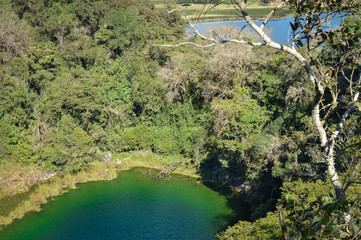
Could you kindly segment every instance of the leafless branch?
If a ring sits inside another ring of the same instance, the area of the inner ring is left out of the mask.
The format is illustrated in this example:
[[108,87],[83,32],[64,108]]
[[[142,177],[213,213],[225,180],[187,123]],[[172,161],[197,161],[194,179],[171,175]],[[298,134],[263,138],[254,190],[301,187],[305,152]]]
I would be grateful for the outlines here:
[[351,73],[350,76],[351,76],[350,78],[346,75],[344,70],[341,71],[341,72],[343,76],[349,83],[349,87],[350,95],[353,96],[353,78],[355,69],[353,68]]
[[349,105],[347,109],[344,113],[336,129],[331,136],[329,141],[331,142],[336,140],[337,137],[340,132],[341,128],[342,130],[343,125],[349,114],[354,107],[355,106],[355,102],[358,100],[359,96],[360,93],[358,92],[357,91],[353,99],[353,102],[350,104]]
[[183,42],[181,43],[172,45],[170,44],[153,44],[153,46],[166,47],[178,47],[184,45],[194,45],[198,47],[205,48],[211,47],[215,45],[217,43],[206,44],[208,45],[203,45],[192,42]]
[[359,160],[359,161],[355,167],[355,168],[352,173],[349,179],[345,185],[344,190],[345,191],[347,190],[349,186],[353,183],[357,183],[359,182],[354,182],[353,180],[355,177],[358,170],[361,166],[361,160]]
[[252,46],[256,46],[265,45],[264,43],[256,42],[245,41],[241,39],[242,40],[233,39],[227,40],[229,39],[223,39],[219,37],[218,40],[214,38],[210,37],[206,37],[206,36],[202,34],[196,29],[195,24],[196,23],[192,24],[186,14],[180,9],[173,9],[172,12],[177,10],[178,11],[182,14],[188,24],[196,35],[202,39],[213,43],[206,45],[201,45],[196,43],[190,42],[181,43],[172,45],[167,44],[169,45],[154,44],[155,46],[170,47],[174,47],[183,45],[187,44],[189,45],[193,45],[204,48],[205,47],[210,47],[217,43],[230,43],[230,42],[243,44],[247,44]]
[[304,28],[300,31],[293,37],[292,48],[295,48],[296,47],[296,43],[299,38],[306,30],[306,28]]
[[180,11],[180,9],[173,9],[171,10],[167,10],[167,11],[169,14],[176,11]]
[[352,239],[352,240],[356,240],[360,238],[361,236],[361,230],[355,235],[354,236]]
[[277,6],[272,10],[271,11],[268,15],[264,20],[261,26],[259,27],[262,29],[264,28],[266,24],[270,21],[271,17],[275,14],[277,10],[281,8],[288,2],[290,1],[288,0],[287,0],[283,2]]
[[171,45],[173,44],[153,44],[153,46],[166,47],[176,47],[184,45],[194,45],[198,47],[205,48],[211,47],[215,45],[215,44],[222,43],[222,44],[227,43],[234,43],[247,44],[253,46],[258,46],[265,45],[264,43],[256,42],[252,42],[241,40],[233,39],[229,40],[223,39],[219,39],[221,40],[213,40],[212,43],[205,45],[198,44],[193,42],[184,42],[177,44]]
[[[354,95],[351,102],[342,116],[336,129],[330,137],[328,137],[324,123],[321,119],[321,109],[326,86],[324,86],[323,78],[318,78],[311,66],[309,61],[295,48],[296,42],[302,35],[304,33],[309,32],[316,27],[317,29],[320,24],[325,22],[329,16],[328,13],[324,19],[319,13],[315,22],[313,18],[312,21],[309,15],[302,15],[305,22],[300,32],[296,33],[294,37],[292,46],[290,46],[278,43],[272,40],[269,35],[265,33],[263,29],[269,20],[268,18],[273,15],[272,11],[267,17],[263,24],[259,26],[253,21],[246,10],[247,4],[247,0],[233,0],[233,2],[239,9],[243,17],[247,23],[263,41],[262,43],[250,43],[242,40],[233,40],[217,39],[210,37],[206,37],[198,32],[194,24],[190,24],[190,22],[186,15],[182,12],[185,18],[195,33],[197,35],[202,39],[215,43],[225,43],[230,42],[245,43],[253,45],[263,45],[286,52],[294,57],[302,64],[308,75],[309,80],[314,84],[315,90],[314,104],[312,111],[312,120],[319,134],[321,143],[321,147],[325,149],[325,155],[328,166],[328,173],[336,191],[337,197],[339,201],[343,201],[345,198],[345,192],[337,173],[334,160],[334,149],[337,138],[345,122],[359,97],[359,91]],[[310,52],[310,34],[307,38],[307,48]],[[311,13],[315,11],[313,9]],[[323,73],[321,76],[325,76]]]

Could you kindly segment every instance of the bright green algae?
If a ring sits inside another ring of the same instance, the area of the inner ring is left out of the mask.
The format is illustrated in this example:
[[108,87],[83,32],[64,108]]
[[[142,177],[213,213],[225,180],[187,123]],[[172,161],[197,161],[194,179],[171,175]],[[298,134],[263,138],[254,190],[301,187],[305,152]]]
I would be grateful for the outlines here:
[[234,221],[235,213],[228,205],[225,197],[201,184],[197,184],[196,180],[191,180],[187,177],[179,175],[174,175],[168,180],[154,178],[154,169],[137,168],[120,173],[118,178],[110,182],[97,182],[81,184],[78,189],[59,197],[43,206],[43,211],[29,215],[22,220],[16,222],[0,233],[0,240],[33,239],[50,239],[54,240],[61,239],[85,239],[89,240],[94,239],[212,239],[216,233]]

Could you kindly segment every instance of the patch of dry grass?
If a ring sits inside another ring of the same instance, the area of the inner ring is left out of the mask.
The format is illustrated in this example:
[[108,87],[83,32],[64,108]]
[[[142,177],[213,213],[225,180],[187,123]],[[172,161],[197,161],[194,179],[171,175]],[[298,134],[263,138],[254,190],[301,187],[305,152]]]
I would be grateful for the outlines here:
[[[85,171],[82,171],[76,174],[66,174],[62,176],[56,176],[48,180],[43,182],[39,182],[34,191],[29,194],[26,199],[22,201],[13,209],[9,209],[9,211],[1,211],[3,212],[7,212],[6,216],[0,216],[0,228],[5,227],[10,224],[16,219],[20,219],[24,217],[27,213],[41,210],[41,205],[47,203],[48,199],[62,194],[69,191],[71,189],[77,189],[76,184],[81,183],[93,181],[109,181],[117,177],[117,168],[113,166],[111,167],[107,164],[100,162],[96,162]],[[17,195],[15,195],[6,199],[8,201],[13,201],[12,197],[16,199]],[[3,204],[3,206],[8,206],[11,204]]]
[[42,172],[37,167],[33,166],[29,166],[23,165],[19,163],[6,163],[0,166],[0,198],[5,195],[14,194],[18,192],[27,191],[30,186],[38,182]]

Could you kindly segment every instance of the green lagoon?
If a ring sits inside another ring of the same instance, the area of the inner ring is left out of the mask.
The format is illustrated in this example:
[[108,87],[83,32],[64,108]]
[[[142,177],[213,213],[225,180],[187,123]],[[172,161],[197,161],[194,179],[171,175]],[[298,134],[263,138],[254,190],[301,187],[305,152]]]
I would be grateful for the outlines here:
[[58,240],[124,239],[214,239],[215,234],[233,222],[237,214],[230,206],[229,199],[201,184],[197,184],[196,180],[180,175],[173,175],[168,179],[160,179],[155,177],[156,171],[152,169],[136,168],[128,171],[121,172],[118,178],[110,182],[95,182],[78,185],[78,189],[58,197],[43,206],[42,212],[29,214],[24,219],[16,221],[6,229],[0,232],[0,240]]

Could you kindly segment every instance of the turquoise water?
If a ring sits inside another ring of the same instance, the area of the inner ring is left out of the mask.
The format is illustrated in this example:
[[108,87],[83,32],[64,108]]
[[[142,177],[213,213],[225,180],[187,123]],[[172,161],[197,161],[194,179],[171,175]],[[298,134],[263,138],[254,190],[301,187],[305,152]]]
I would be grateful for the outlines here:
[[110,182],[97,182],[81,184],[78,189],[61,196],[43,206],[43,211],[31,214],[16,222],[0,233],[0,240],[30,240],[35,239],[46,240],[117,239],[214,239],[214,235],[233,221],[236,213],[229,207],[228,199],[203,185],[197,185],[196,181],[180,175],[173,175],[168,181],[154,178],[155,170],[139,168],[120,173],[118,178]]

